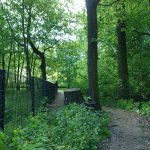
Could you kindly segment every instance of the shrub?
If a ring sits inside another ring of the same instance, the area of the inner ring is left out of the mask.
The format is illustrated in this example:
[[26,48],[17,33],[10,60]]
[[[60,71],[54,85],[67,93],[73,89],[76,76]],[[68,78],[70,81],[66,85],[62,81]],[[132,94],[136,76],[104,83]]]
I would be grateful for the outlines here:
[[120,108],[122,109],[135,111],[140,114],[142,115],[149,116],[150,116],[150,101],[144,102],[134,102],[134,101],[133,99],[129,99],[125,100],[126,99],[114,100],[106,99],[102,101],[103,103],[103,105],[116,108]]
[[10,137],[10,142],[9,146],[11,150],[27,150],[29,149],[36,150],[34,149],[45,150],[96,150],[98,145],[99,141],[109,136],[109,131],[107,127],[107,126],[110,121],[110,119],[106,113],[102,112],[93,112],[87,109],[85,106],[81,106],[76,104],[70,104],[61,110],[57,112],[50,113],[46,112],[39,113],[36,117],[30,117],[29,119],[26,127],[22,129],[18,129],[13,131],[13,135],[11,139]]
[[138,104],[137,108],[137,112],[138,112],[143,115],[148,116],[150,116],[150,101],[146,102],[142,102]]
[[133,100],[131,99],[126,100],[122,99],[118,100],[116,105],[117,105],[118,108],[120,108],[128,110],[133,110],[135,108],[135,104]]
[[5,139],[6,141],[6,137],[4,133],[0,132],[0,150],[6,150],[6,146],[5,141],[6,143]]

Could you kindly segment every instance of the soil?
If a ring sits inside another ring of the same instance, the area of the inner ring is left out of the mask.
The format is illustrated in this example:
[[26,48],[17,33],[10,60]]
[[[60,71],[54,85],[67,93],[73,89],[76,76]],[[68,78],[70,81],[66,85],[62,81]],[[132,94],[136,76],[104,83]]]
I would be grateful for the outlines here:
[[[104,108],[105,111],[110,113],[112,117],[112,122],[110,126],[111,135],[110,139],[104,141],[100,143],[100,145],[99,150],[150,150],[150,134],[149,125],[146,124],[146,129],[141,122],[143,123],[144,122],[149,123],[149,118],[146,119],[139,115],[135,113],[119,109],[109,108]],[[142,120],[147,120],[145,121]],[[142,124],[142,128],[141,126]]]

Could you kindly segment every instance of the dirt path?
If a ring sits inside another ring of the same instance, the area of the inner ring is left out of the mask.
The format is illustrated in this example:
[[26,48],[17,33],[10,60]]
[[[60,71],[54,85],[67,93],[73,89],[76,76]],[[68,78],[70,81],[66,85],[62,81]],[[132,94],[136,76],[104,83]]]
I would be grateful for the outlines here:
[[118,109],[108,108],[104,108],[104,110],[110,113],[112,117],[112,122],[110,127],[111,133],[111,137],[108,141],[104,141],[103,146],[99,149],[102,150],[150,150],[150,132],[148,129],[144,129],[140,128],[140,125],[138,121],[139,117],[137,114],[130,112]]
[[63,107],[64,103],[64,91],[58,91],[58,94],[57,92],[56,98],[52,105],[52,109],[55,111],[56,111],[62,107]]

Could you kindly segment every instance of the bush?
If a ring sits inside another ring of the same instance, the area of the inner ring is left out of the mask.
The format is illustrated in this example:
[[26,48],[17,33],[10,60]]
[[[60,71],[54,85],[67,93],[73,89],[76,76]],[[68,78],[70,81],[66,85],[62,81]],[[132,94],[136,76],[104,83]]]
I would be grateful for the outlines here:
[[135,111],[142,115],[149,116],[150,116],[150,101],[146,102],[134,102],[134,100],[132,99],[126,99],[128,100],[123,99],[115,100],[106,99],[102,101],[103,105],[111,107],[118,108],[122,109]]
[[129,110],[133,110],[135,108],[135,104],[133,100],[131,99],[126,100],[122,99],[121,99],[119,100],[118,100],[116,105],[117,105],[118,108]]
[[119,108],[129,110],[133,110],[135,108],[135,104],[133,100],[131,99],[127,99],[129,100],[123,99],[116,100],[112,99],[114,100],[108,99],[103,99],[102,102],[103,105],[110,107]]
[[1,132],[0,133],[0,150],[6,150],[6,146],[5,141],[6,143],[5,139],[6,140],[5,134]]
[[57,112],[48,114],[48,112],[44,112],[40,113],[35,117],[30,117],[29,119],[26,127],[22,129],[18,129],[13,131],[13,136],[9,139],[10,143],[9,146],[11,150],[26,150],[30,149],[35,150],[35,149],[44,150],[96,150],[98,145],[99,141],[109,136],[110,135],[107,126],[110,121],[110,119],[106,113],[102,112],[93,112],[89,110],[84,106],[82,106],[75,104],[70,104],[61,110]]
[[142,102],[138,104],[137,108],[137,112],[141,114],[146,116],[150,116],[150,101],[146,102]]

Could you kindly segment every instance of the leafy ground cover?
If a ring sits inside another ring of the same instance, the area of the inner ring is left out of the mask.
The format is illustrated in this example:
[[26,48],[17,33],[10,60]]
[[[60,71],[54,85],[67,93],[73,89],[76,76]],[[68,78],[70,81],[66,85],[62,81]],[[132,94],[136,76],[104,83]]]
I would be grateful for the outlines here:
[[37,150],[74,150],[96,150],[98,145],[100,141],[108,137],[110,133],[108,129],[108,125],[110,122],[110,118],[107,113],[103,112],[93,112],[89,110],[84,106],[79,105],[75,104],[71,104],[67,106],[56,112],[41,111],[36,117],[29,117],[27,123],[26,127],[15,129],[11,135],[5,135],[1,133],[0,142],[8,146],[12,150],[30,150],[28,149]]
[[112,107],[117,108],[119,108],[127,110],[135,111],[140,114],[148,117],[150,116],[150,101],[144,102],[134,102],[134,100],[130,99],[124,100],[126,99],[121,99],[119,100],[107,100],[103,101],[103,105]]

